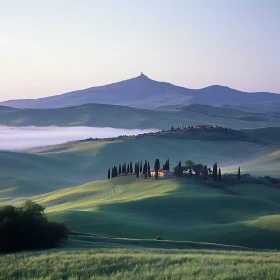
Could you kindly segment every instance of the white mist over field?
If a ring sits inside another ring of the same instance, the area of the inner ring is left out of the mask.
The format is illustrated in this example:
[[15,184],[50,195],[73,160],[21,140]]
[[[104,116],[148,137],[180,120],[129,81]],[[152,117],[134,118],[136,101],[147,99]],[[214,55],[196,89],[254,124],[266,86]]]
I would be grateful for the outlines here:
[[143,133],[154,132],[158,130],[154,129],[147,129],[143,130],[139,129],[125,129],[105,127],[104,128],[96,127],[57,127],[53,126],[49,127],[12,127],[0,126],[0,150],[21,150],[50,145],[59,144],[69,141],[74,140],[81,140],[92,137],[93,138],[99,138],[116,137],[122,135],[135,135]]

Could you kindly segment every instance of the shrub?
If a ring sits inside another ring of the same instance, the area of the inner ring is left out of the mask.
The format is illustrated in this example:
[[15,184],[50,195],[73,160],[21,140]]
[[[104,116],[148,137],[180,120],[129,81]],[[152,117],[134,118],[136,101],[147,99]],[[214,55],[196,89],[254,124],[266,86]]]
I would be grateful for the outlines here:
[[8,205],[0,207],[0,252],[13,252],[23,250],[31,250],[51,248],[57,246],[61,239],[67,238],[68,231],[65,225],[48,221],[44,214],[44,207],[34,202],[27,200],[22,207],[16,207]]

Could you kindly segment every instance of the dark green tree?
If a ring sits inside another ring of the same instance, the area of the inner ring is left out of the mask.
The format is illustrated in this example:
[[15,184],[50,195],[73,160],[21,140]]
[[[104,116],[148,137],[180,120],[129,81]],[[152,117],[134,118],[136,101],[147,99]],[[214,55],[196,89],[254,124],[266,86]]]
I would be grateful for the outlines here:
[[151,178],[151,172],[150,168],[150,164],[148,161],[147,169],[147,173],[149,178]]
[[33,250],[51,248],[57,246],[60,240],[67,237],[68,231],[64,225],[53,222],[49,222],[44,214],[44,207],[27,199],[22,207],[15,207],[10,205],[0,206],[0,252],[14,252],[24,250]]
[[208,178],[208,169],[206,164],[204,167],[203,174],[204,180],[207,180]]
[[219,167],[218,177],[218,181],[220,181],[221,183],[222,179],[221,170]]
[[142,173],[143,169],[142,165],[142,161],[141,160],[140,167],[140,171],[139,169],[140,173]]
[[167,159],[165,163],[163,165],[163,170],[165,170],[169,171],[170,170],[169,159]]
[[139,170],[140,172],[139,167],[139,163],[137,163],[136,166],[136,171],[135,169],[136,175],[136,177],[139,178]]
[[145,175],[147,172],[147,161],[145,161],[143,165],[143,168],[142,173]]
[[111,175],[110,177],[111,171],[110,173],[110,169],[109,167],[108,172],[107,178],[110,179]]
[[130,164],[130,173],[133,174],[133,166],[131,161]]
[[194,164],[192,168],[196,176],[200,176],[203,175],[204,170],[204,166],[201,164]]
[[129,174],[130,172],[130,165],[128,163],[127,166],[126,173]]
[[188,160],[186,161],[185,162],[186,170],[191,177],[193,174],[193,170],[194,162],[192,160]]
[[178,164],[178,169],[179,175],[182,175],[182,165],[180,160]]
[[213,177],[214,181],[217,181],[218,173],[217,164],[216,162],[213,166]]
[[178,164],[174,169],[174,171],[175,175],[179,176],[182,175],[182,168],[181,161],[179,161]]
[[238,170],[238,174],[237,177],[239,181],[241,178],[241,170],[239,166]]
[[123,174],[122,173],[121,163],[119,166],[119,175]]
[[155,177],[157,181],[158,179],[158,172],[160,168],[160,163],[159,159],[156,159],[155,162],[154,167],[155,173]]

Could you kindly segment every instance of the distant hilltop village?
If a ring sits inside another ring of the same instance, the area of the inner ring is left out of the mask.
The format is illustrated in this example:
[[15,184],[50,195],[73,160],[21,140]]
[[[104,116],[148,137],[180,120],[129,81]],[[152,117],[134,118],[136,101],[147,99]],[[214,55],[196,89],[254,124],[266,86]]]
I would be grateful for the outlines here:
[[195,126],[190,126],[186,127],[182,124],[176,128],[175,129],[173,125],[170,130],[170,131],[181,130],[181,131],[186,130],[222,130],[226,129],[226,130],[229,128],[226,128],[218,126],[214,125],[216,126],[210,125],[197,125],[194,127]]

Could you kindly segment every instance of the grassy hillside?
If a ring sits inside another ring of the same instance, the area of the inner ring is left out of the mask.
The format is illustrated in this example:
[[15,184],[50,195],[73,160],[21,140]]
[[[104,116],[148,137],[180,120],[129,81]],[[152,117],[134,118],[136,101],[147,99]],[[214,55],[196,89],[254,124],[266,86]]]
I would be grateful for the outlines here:
[[103,280],[108,279],[121,280],[125,279],[144,280],[160,280],[165,279],[180,280],[184,279],[191,280],[227,280],[231,279],[246,280],[250,279],[259,280],[275,280],[280,278],[280,256],[278,252],[249,252],[197,250],[152,250],[132,248],[122,249],[100,249],[97,245],[93,245],[95,249],[85,250],[54,250],[46,252],[12,254],[0,257],[1,266],[0,269],[0,279],[20,280],[35,279],[75,279],[86,280],[90,279]]
[[[153,179],[137,179],[132,175],[109,180],[92,182],[79,187],[64,189],[32,198],[37,202],[47,207],[46,212],[51,219],[65,222],[71,230],[81,232],[89,232],[104,236],[108,236],[128,238],[143,238],[152,239],[159,235],[166,239],[173,240],[186,240],[243,246],[254,248],[280,248],[280,190],[263,185],[245,184],[225,189],[209,187],[194,180],[188,179],[164,179],[157,181]],[[16,204],[23,203],[22,198],[11,202]]]
[[184,108],[165,111],[155,110],[148,110],[132,108],[120,106],[99,104],[89,104],[81,106],[57,109],[34,109],[7,111],[0,111],[0,125],[13,126],[49,126],[53,125],[60,126],[81,126],[104,127],[131,128],[149,128],[168,129],[174,125],[179,125],[182,123],[187,126],[194,126],[200,124],[209,124],[238,129],[245,128],[250,128],[280,126],[279,115],[257,115],[250,113],[233,109],[215,107],[200,105],[192,105]]
[[[209,134],[192,132],[190,135],[182,133],[176,133],[164,135],[152,136],[148,136],[139,139],[120,141],[93,141],[71,142],[61,145],[46,147],[27,152],[0,152],[0,188],[2,200],[11,196],[27,196],[39,194],[61,188],[70,187],[80,185],[90,181],[104,179],[106,176],[108,168],[121,163],[130,161],[149,160],[153,166],[154,160],[158,157],[162,163],[169,157],[172,168],[181,160],[191,159],[198,163],[200,162],[210,165],[217,161],[222,168],[235,165],[242,165],[251,160],[257,160],[278,150],[277,143],[264,143],[258,140],[244,141],[244,138],[238,138],[240,134],[226,134],[227,138],[219,133]],[[275,175],[278,171],[278,166],[274,164],[269,165],[270,169],[265,175]],[[253,168],[257,173],[263,170],[261,163]],[[248,138],[252,137],[248,134]]]

